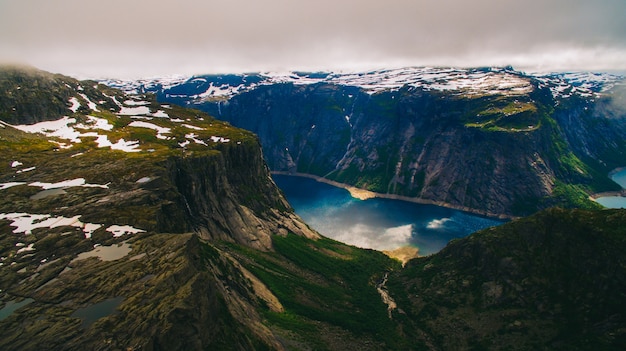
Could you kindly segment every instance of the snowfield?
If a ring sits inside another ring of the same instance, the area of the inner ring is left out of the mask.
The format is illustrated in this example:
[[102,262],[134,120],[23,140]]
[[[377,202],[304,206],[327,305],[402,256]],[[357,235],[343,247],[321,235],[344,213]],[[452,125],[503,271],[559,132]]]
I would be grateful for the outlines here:
[[[472,69],[429,67],[410,67],[405,68],[378,70],[363,72],[317,72],[313,73],[291,72],[274,72],[234,75],[241,78],[232,84],[227,84],[218,75],[210,76],[202,76],[148,79],[136,81],[107,80],[102,83],[133,93],[141,91],[157,91],[169,98],[191,99],[200,102],[213,98],[217,100],[227,100],[235,96],[265,85],[284,83],[302,85],[322,83],[358,87],[369,94],[397,90],[403,87],[409,87],[431,91],[443,91],[466,96],[490,94],[517,95],[526,94],[534,89],[533,82],[538,82],[540,87],[548,87],[555,98],[567,98],[575,94],[586,96],[596,96],[612,88],[625,78],[621,76],[604,73],[527,73],[516,71],[511,68],[488,68]],[[205,86],[204,90],[190,94],[181,93],[179,88],[175,93],[169,89],[184,85],[194,87]]]
[[[14,227],[13,234],[32,234],[33,230],[41,228],[48,228],[50,229],[64,226],[80,228],[87,239],[91,238],[92,233],[103,226],[102,224],[88,223],[82,223],[79,219],[82,215],[77,215],[70,218],[59,216],[54,216],[47,214],[10,213],[9,213],[0,213],[0,220],[8,220],[11,227]],[[112,234],[114,238],[129,234],[135,234],[146,231],[127,225],[112,225],[104,229]]]

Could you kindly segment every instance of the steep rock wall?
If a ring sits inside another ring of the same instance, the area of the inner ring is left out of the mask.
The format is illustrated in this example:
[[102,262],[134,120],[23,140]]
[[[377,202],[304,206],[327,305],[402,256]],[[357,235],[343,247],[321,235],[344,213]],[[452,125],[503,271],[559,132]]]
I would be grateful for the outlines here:
[[[493,215],[524,215],[556,204],[570,206],[574,197],[584,202],[585,192],[614,190],[615,186],[606,176],[611,167],[617,167],[625,148],[623,142],[626,132],[622,118],[618,115],[608,118],[602,103],[580,98],[555,102],[549,90],[535,86],[531,92],[519,95],[490,95],[469,97],[411,88],[368,94],[357,88],[327,84],[300,85],[276,84],[258,88],[223,101],[198,105],[219,118],[259,134],[271,170],[313,174],[380,193],[397,195]],[[576,186],[563,191],[563,184]]]
[[173,187],[173,202],[164,205],[160,213],[160,231],[196,231],[205,239],[232,241],[266,251],[271,248],[271,235],[290,232],[311,237],[318,236],[296,217],[270,177],[262,157],[259,144],[253,143],[244,145],[222,145],[216,154],[199,156],[174,157],[166,160],[167,176]]

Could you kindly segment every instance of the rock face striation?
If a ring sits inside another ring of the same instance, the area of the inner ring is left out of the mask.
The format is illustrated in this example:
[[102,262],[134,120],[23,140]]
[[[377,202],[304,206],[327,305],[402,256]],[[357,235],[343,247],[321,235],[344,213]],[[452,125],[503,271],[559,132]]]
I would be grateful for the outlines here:
[[311,73],[294,73],[287,75],[200,76],[178,81],[153,81],[125,85],[120,82],[106,82],[131,89],[155,92],[158,100],[199,108],[236,126],[252,131],[259,135],[270,170],[312,174],[372,191],[494,215],[516,216],[528,214],[553,205],[594,207],[586,199],[591,192],[618,190],[605,176],[611,169],[622,166],[626,155],[626,134],[625,111],[619,103],[623,94],[622,77],[607,75],[529,75],[507,68],[459,69],[409,68],[355,74]]

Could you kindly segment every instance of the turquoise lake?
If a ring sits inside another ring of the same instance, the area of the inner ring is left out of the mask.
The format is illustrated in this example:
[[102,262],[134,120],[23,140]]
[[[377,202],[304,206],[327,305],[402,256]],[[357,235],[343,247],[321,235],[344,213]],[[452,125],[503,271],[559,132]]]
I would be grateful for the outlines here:
[[504,223],[503,221],[484,217],[465,212],[432,205],[426,205],[397,200],[377,198],[362,200],[353,198],[347,190],[329,185],[309,178],[293,176],[273,175],[273,179],[280,188],[295,211],[310,226],[323,235],[350,245],[379,250],[394,249],[403,246],[418,246],[420,255],[427,255],[438,252],[452,239],[464,237],[478,230]]

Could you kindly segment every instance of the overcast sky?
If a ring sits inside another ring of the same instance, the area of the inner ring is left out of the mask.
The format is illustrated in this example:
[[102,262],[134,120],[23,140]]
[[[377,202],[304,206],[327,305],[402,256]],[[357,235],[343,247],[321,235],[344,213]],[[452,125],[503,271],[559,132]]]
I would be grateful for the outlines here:
[[468,66],[511,65],[522,70],[626,70],[626,0],[285,0],[96,0],[0,0],[0,61],[25,63],[50,71],[86,78],[132,78],[181,74],[300,70],[348,70],[408,66]]

